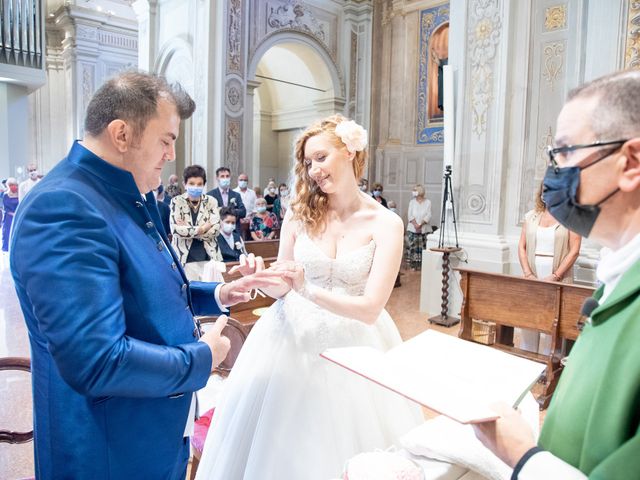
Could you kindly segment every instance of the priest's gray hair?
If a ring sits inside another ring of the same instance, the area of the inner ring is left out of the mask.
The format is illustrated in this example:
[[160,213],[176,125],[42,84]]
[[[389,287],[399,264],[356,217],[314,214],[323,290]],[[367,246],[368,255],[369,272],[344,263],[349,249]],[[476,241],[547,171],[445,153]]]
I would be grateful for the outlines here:
[[568,95],[568,101],[581,98],[597,98],[597,104],[591,120],[591,127],[599,141],[609,141],[629,139],[640,135],[640,71],[632,71],[628,70],[618,72],[601,77],[571,90]]

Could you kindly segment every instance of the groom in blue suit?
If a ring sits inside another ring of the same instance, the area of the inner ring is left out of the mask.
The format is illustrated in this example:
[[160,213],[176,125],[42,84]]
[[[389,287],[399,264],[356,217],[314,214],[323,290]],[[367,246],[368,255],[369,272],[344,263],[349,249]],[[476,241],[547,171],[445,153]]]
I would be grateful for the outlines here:
[[139,73],[125,73],[108,81],[96,92],[87,109],[84,141],[75,141],[69,153],[31,192],[21,205],[15,219],[11,250],[11,270],[29,332],[33,380],[36,477],[40,479],[124,479],[129,478],[184,479],[189,452],[188,437],[194,414],[194,392],[205,385],[212,369],[226,357],[230,342],[219,334],[227,320],[222,316],[215,329],[202,336],[195,315],[220,315],[226,307],[248,299],[248,289],[268,285],[268,280],[258,274],[229,284],[189,283],[166,236],[152,192],[158,185],[162,166],[175,158],[175,145],[181,119],[190,117],[196,105],[181,88],[169,85],[160,77]]

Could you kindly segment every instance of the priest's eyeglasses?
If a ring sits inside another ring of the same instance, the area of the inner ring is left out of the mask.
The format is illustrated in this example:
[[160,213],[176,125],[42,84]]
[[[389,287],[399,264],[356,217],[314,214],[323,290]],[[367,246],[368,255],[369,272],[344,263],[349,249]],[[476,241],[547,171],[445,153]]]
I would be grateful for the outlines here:
[[[566,155],[566,154],[580,149],[602,147],[606,146],[617,145],[617,147],[610,150],[605,156],[600,158],[601,159],[605,158],[623,145],[628,139],[623,140],[609,141],[604,142],[598,141],[588,144],[583,144],[554,147],[551,145],[547,146],[547,152],[549,159],[549,166],[554,168],[557,174],[558,169],[561,168],[555,156],[562,155]],[[597,162],[591,162],[588,166]]]

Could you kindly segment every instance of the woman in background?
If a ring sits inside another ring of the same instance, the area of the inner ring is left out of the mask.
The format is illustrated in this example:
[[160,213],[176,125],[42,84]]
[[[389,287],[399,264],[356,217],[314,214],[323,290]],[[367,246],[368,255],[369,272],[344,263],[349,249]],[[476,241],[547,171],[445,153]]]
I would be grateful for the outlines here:
[[275,181],[269,180],[268,184],[264,191],[264,199],[266,200],[267,208],[267,212],[273,212],[275,203],[278,197],[277,192],[278,192]]
[[274,239],[279,228],[279,222],[275,214],[267,211],[267,202],[265,198],[258,198],[256,201],[256,212],[251,220],[250,227],[250,233],[253,240],[258,241]]
[[217,242],[217,238],[220,228],[220,219],[216,199],[203,193],[206,182],[206,172],[201,166],[193,165],[185,168],[183,176],[185,190],[184,194],[174,197],[171,202],[171,212],[170,221],[172,237],[172,244],[179,257],[188,279],[194,281],[201,281],[204,266],[210,259],[221,261],[222,257]]
[[387,202],[385,198],[382,196],[383,191],[383,187],[381,183],[373,183],[372,197],[379,203],[386,208],[388,208]]
[[2,220],[2,251],[8,252],[9,248],[9,242],[13,219],[19,202],[18,195],[18,183],[15,178],[11,177],[6,180],[7,189],[2,198],[3,209],[4,213]]
[[[523,224],[519,243],[518,254],[524,277],[533,279],[569,283],[573,283],[573,266],[579,255],[581,243],[581,237],[577,234],[568,230],[557,222],[548,211],[542,197],[542,182],[536,192],[535,201],[535,208],[525,214],[525,219]],[[520,330],[520,348],[535,352],[539,351],[540,336],[536,331]]]
[[431,201],[425,198],[425,191],[423,185],[417,184],[412,191],[412,198],[409,204],[408,211],[407,239],[408,243],[409,264],[412,269],[417,270],[421,270],[422,253],[426,246],[426,236],[431,230],[429,224],[431,217]]
[[280,223],[284,220],[287,211],[289,207],[289,191],[287,186],[284,182],[279,185],[279,194],[274,204],[274,212]]

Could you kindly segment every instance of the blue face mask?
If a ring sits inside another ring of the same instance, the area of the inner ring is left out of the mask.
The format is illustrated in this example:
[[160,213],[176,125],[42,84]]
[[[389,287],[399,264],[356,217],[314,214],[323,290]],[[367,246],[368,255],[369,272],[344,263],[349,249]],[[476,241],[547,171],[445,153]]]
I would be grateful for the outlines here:
[[244,180],[239,180],[238,182],[238,186],[242,189],[243,189],[247,188],[248,184],[248,182]]
[[256,207],[256,211],[259,213],[262,213],[266,212],[267,208],[264,206],[259,206],[261,207]]
[[229,187],[231,182],[229,178],[220,178],[218,181],[220,187],[224,188],[228,188]]
[[601,211],[600,205],[620,190],[617,188],[603,199],[595,204],[591,205],[584,205],[577,202],[577,193],[580,183],[580,172],[608,156],[607,155],[585,167],[577,167],[556,168],[552,166],[548,167],[544,178],[542,199],[552,216],[562,225],[568,229],[586,238],[588,237]]
[[382,193],[382,192],[378,190],[374,190],[373,192],[373,196],[376,197],[380,197]]
[[194,198],[198,198],[202,196],[203,191],[203,187],[189,186],[187,186],[186,189],[189,197]]

